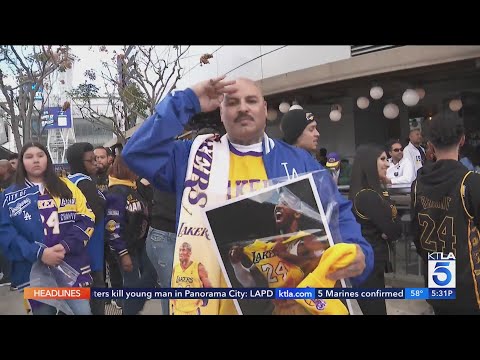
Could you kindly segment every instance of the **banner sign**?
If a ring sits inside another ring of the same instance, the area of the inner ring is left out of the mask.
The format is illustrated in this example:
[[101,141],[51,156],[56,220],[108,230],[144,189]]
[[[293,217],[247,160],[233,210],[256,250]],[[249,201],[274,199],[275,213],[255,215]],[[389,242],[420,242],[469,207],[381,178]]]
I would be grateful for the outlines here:
[[48,107],[43,110],[41,118],[42,122],[42,129],[48,130],[58,128],[68,128],[72,127],[72,123],[71,110],[70,108],[63,112],[61,107]]

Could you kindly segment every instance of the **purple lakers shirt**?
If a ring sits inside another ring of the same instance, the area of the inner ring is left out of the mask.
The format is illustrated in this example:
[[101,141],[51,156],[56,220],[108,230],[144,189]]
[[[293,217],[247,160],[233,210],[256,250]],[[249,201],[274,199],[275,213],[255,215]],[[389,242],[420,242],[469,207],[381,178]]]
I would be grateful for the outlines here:
[[38,207],[43,225],[44,229],[44,243],[47,247],[51,247],[59,243],[61,239],[60,234],[59,219],[58,214],[58,210],[54,201],[50,194],[46,191],[45,194],[39,196],[38,203]]

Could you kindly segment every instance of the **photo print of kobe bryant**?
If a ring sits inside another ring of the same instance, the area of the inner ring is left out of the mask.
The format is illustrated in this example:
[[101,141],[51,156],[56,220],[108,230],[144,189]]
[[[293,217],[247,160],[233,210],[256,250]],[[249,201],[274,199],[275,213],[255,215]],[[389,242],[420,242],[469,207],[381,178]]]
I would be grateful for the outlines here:
[[[316,189],[310,176],[296,179],[269,187],[243,197],[231,200],[219,207],[206,210],[206,215],[227,281],[232,288],[295,288],[318,266],[324,251],[334,244],[328,231],[327,215],[323,212]],[[236,301],[242,314],[310,314],[307,310],[294,300],[269,300],[245,299]]]

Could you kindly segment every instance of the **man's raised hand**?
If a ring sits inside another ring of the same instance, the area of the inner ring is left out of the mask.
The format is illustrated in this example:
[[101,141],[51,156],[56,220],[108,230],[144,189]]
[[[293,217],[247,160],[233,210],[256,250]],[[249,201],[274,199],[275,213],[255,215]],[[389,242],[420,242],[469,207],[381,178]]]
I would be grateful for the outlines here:
[[225,74],[223,76],[200,82],[196,84],[191,88],[199,99],[200,104],[202,112],[209,112],[217,109],[220,105],[223,100],[225,94],[235,93],[236,89],[228,86],[235,84],[235,80],[225,81]]

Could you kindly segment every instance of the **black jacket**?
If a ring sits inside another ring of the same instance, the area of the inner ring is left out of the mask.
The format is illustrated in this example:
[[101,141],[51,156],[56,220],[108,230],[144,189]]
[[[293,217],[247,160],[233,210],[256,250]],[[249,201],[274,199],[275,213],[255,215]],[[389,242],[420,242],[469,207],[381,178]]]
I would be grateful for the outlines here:
[[[387,262],[389,258],[388,241],[393,241],[399,238],[401,234],[401,224],[397,216],[397,210],[394,204],[391,200],[387,191],[379,193],[371,189],[363,189],[357,193],[353,199],[353,205],[352,209],[357,220],[361,226],[362,234],[370,243],[374,250],[375,262],[383,261]],[[388,239],[383,239],[382,234],[386,235]]]
[[460,162],[453,160],[438,160],[437,162],[428,164],[419,169],[417,178],[412,185],[412,225],[417,251],[424,261],[424,271],[426,287],[430,276],[428,269],[428,253],[441,252],[445,255],[453,253],[456,259],[456,300],[429,300],[437,313],[478,313],[480,309],[480,297],[479,293],[480,279],[480,234],[478,230],[480,223],[480,175],[471,172]]
[[107,240],[111,248],[121,256],[130,253],[134,254],[139,251],[145,242],[149,223],[148,220],[148,208],[146,202],[137,190],[134,181],[127,185],[128,181],[116,179],[111,176],[109,186],[109,190],[106,195],[107,201],[106,230]]
[[176,199],[175,194],[161,191],[154,188],[153,195],[153,204],[151,218],[151,227],[171,233],[175,233],[176,217]]
[[106,172],[100,173],[98,173],[95,179],[96,185],[98,190],[99,189],[102,193],[106,194],[104,193],[108,192],[109,179],[108,174],[108,169],[104,171]]
[[149,219],[149,223],[151,219],[153,200],[153,194],[154,190],[152,185],[146,185],[141,182],[141,179],[137,179],[136,183],[138,192],[144,200],[145,201],[148,208]]

